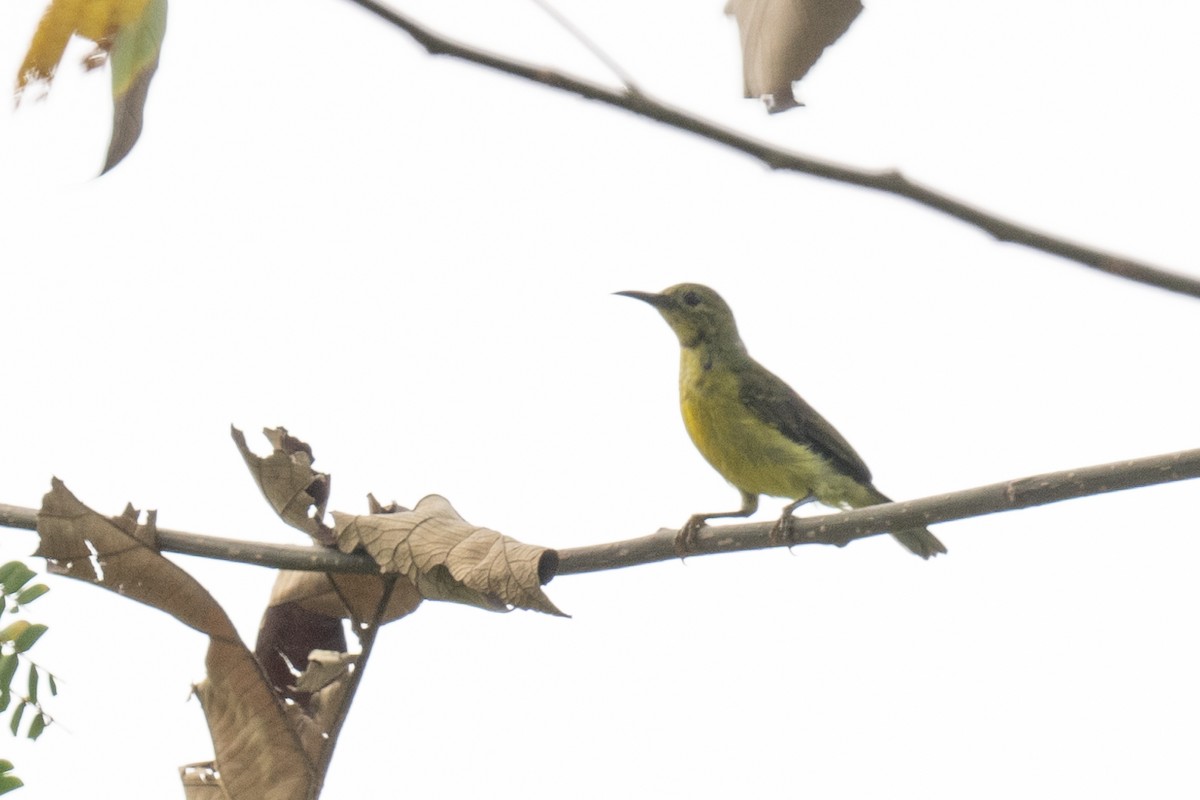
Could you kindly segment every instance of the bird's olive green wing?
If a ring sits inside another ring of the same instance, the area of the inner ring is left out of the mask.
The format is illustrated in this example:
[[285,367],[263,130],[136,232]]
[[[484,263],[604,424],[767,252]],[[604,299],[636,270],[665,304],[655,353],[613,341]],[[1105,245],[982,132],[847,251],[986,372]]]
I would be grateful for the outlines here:
[[835,468],[858,481],[869,484],[872,478],[868,467],[839,432],[782,380],[756,362],[752,362],[751,368],[740,372],[739,396],[743,404],[760,419],[778,430],[794,442],[810,448],[831,462]]

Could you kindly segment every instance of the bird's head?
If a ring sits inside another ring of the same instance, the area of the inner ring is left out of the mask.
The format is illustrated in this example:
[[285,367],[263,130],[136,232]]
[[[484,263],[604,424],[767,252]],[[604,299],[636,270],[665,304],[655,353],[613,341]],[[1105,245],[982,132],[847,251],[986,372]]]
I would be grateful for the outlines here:
[[731,309],[718,293],[706,286],[690,283],[683,283],[672,286],[658,294],[635,291],[621,291],[616,294],[641,300],[655,307],[674,331],[683,347],[690,348],[702,345],[717,349],[730,347],[741,348],[741,342]]

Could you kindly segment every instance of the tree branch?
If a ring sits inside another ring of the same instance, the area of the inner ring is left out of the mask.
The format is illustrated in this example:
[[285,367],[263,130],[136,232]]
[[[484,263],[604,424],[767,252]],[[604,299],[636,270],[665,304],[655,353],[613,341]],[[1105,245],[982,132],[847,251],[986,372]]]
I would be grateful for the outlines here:
[[[1200,449],[1196,449],[1038,475],[930,497],[811,517],[796,517],[793,544],[832,544],[837,546],[900,528],[937,523],[1032,507],[1076,498],[1200,477]],[[159,529],[158,542],[161,550],[281,569],[379,574],[379,567],[362,553],[347,554],[314,546],[272,545]],[[677,530],[663,529],[648,536],[603,544],[560,550],[558,575],[587,573],[677,559],[674,546]],[[695,556],[787,546],[769,541],[773,521],[702,528],[696,539]],[[0,526],[36,530],[37,510],[0,503]]]
[[[157,544],[162,551],[273,568],[305,571],[380,574],[379,566],[365,554],[344,554],[339,551],[315,546],[297,545],[278,545],[243,541],[220,537],[159,528],[157,532]],[[31,508],[0,504],[0,527],[36,530],[38,511]]]
[[349,0],[411,36],[431,55],[446,55],[619,108],[743,152],[774,169],[789,170],[899,196],[934,209],[980,229],[1000,241],[1013,243],[1068,259],[1106,273],[1200,299],[1200,278],[1173,272],[1146,263],[1059,238],[1007,220],[912,181],[895,170],[875,171],[859,170],[805,156],[738,133],[662,103],[633,88],[616,90],[550,69],[510,59],[446,38],[373,0]]
[[[314,799],[319,796],[330,766],[338,739],[348,717],[349,711],[361,683],[375,644],[380,627],[379,620],[383,618],[395,587],[398,574],[383,577],[385,584],[373,617],[366,626],[356,625],[354,631],[359,641],[360,650],[333,723],[325,733],[326,738],[319,757],[316,773],[318,777],[313,795]],[[350,604],[346,604],[346,609],[351,608]]]
[[[1042,474],[924,498],[811,517],[797,517],[792,528],[793,545],[776,545],[769,540],[775,521],[701,528],[695,543],[696,555],[809,544],[828,544],[843,546],[851,541],[907,527],[937,523],[1032,507],[1076,498],[1200,477],[1200,449],[1196,449],[1070,470]],[[560,551],[559,575],[593,572],[674,559],[676,530],[663,529],[651,536]]]

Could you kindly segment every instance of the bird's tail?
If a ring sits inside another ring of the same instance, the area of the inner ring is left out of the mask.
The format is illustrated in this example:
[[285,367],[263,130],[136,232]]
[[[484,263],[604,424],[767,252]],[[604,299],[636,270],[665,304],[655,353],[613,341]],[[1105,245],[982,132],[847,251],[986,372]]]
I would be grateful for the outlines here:
[[[922,527],[914,527],[891,531],[891,535],[910,551],[924,559],[928,559],[936,555],[947,553],[947,548],[938,538],[927,529]],[[870,485],[869,488],[874,504],[893,502],[888,497]]]

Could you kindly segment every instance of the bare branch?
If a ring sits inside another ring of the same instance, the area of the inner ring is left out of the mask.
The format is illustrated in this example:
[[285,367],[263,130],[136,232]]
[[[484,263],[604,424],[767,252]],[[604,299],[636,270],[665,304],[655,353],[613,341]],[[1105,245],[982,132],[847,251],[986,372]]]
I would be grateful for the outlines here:
[[[159,528],[157,532],[157,545],[163,551],[273,568],[304,571],[379,574],[379,566],[369,556],[360,553],[345,554],[333,549],[301,545],[278,545],[243,541],[220,537]],[[0,503],[0,526],[36,531],[38,510]]]
[[0,526],[21,529],[36,530],[37,509],[0,504]]
[[[812,517],[795,518],[792,544],[828,544],[842,546],[854,540],[885,533],[892,530],[1027,508],[1076,498],[1200,477],[1200,449],[1196,449],[1022,478],[935,496]],[[560,551],[559,575],[599,571],[674,559],[676,530],[663,529],[651,536]],[[774,521],[702,528],[696,539],[696,556],[780,546],[769,541]]]
[[399,575],[394,574],[384,579],[386,583],[373,617],[366,626],[356,626],[354,631],[359,640],[360,650],[335,719],[326,734],[326,741],[320,755],[316,773],[319,777],[319,783],[314,792],[314,797],[318,796],[332,760],[335,747],[361,682],[372,653],[380,627],[379,621],[383,618]]
[[547,0],[532,0],[543,12],[553,20],[610,70],[623,83],[627,90],[636,93],[641,91],[629,73],[614,59]]
[[1068,259],[1106,273],[1200,299],[1200,278],[1173,272],[1143,262],[1073,242],[1007,220],[912,181],[895,170],[871,171],[856,169],[808,157],[738,133],[652,99],[640,91],[616,90],[544,67],[516,61],[446,38],[373,0],[349,0],[412,36],[431,55],[445,55],[617,107],[743,152],[774,169],[789,170],[899,196],[934,209],[979,228],[1000,241],[1013,243]]
[[[793,544],[831,544],[841,546],[851,541],[905,527],[937,523],[1032,507],[1076,498],[1200,477],[1200,449],[1196,449],[1038,475],[930,497],[795,520]],[[319,547],[262,544],[160,529],[157,538],[161,550],[275,568],[326,572],[379,573],[378,565],[362,553],[347,554]],[[559,575],[601,571],[674,559],[676,530],[664,529],[645,537],[559,551]],[[697,538],[694,555],[707,555],[788,545],[769,541],[774,521],[703,528]],[[0,504],[0,526],[36,530],[37,510]]]

